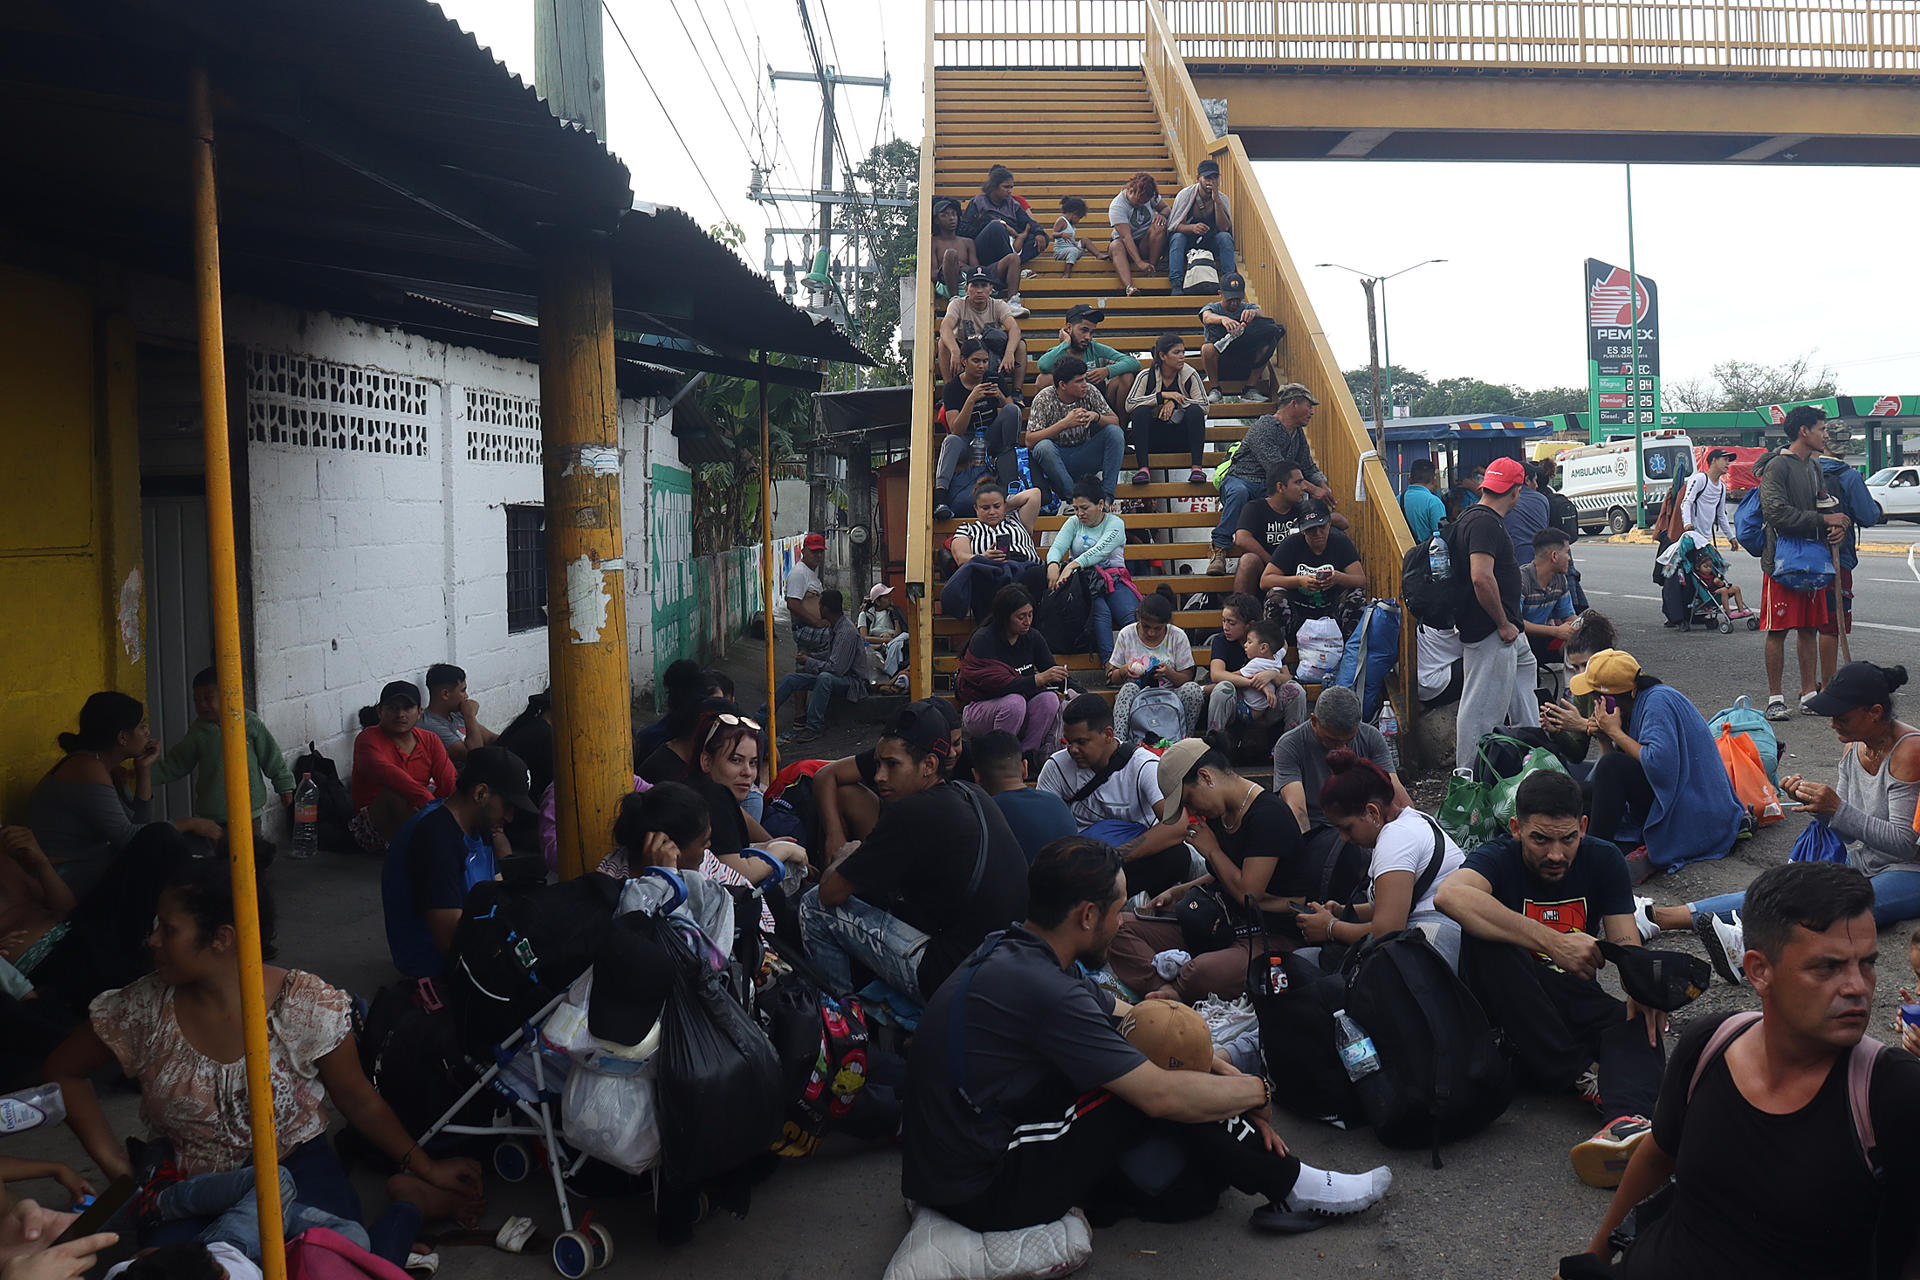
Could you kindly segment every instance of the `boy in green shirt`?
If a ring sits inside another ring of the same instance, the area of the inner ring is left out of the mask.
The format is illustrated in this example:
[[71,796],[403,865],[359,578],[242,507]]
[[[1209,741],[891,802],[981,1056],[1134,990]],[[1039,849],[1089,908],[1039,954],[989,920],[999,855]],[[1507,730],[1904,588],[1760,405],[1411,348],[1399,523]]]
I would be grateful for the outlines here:
[[[151,779],[158,787],[194,774],[193,814],[227,826],[227,806],[219,715],[220,695],[214,668],[206,668],[193,678],[193,702],[196,718],[183,736],[152,766]],[[248,756],[250,763],[250,809],[257,820],[269,804],[269,783],[283,805],[291,803],[296,783],[279,745],[259,717],[249,710],[244,713]],[[257,846],[260,832],[256,820],[255,830]]]

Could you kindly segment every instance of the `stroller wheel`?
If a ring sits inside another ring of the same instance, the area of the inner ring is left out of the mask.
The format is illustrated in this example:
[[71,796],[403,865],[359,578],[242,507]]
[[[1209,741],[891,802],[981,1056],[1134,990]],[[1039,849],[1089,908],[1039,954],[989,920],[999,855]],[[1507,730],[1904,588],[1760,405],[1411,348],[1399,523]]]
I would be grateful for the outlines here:
[[595,1270],[604,1269],[610,1262],[614,1254],[613,1238],[609,1229],[599,1222],[589,1222],[585,1229],[594,1247],[592,1265]]
[[551,1257],[556,1270],[568,1280],[579,1280],[592,1268],[593,1246],[586,1235],[579,1231],[568,1231],[559,1235],[552,1246]]
[[1732,629],[1731,622],[1723,619],[1719,624],[1719,630],[1721,634],[1729,634]]
[[1760,625],[1757,616],[1751,616],[1746,619],[1746,628],[1750,631],[1758,631]]
[[521,1182],[529,1176],[533,1166],[532,1153],[526,1144],[516,1139],[507,1139],[498,1143],[493,1150],[492,1161],[496,1174],[504,1181],[511,1183]]

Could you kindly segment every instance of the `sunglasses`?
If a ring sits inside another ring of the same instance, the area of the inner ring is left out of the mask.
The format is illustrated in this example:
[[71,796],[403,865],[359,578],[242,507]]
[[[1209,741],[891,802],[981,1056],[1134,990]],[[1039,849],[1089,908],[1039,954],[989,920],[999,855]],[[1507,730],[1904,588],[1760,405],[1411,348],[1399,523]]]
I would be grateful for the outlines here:
[[758,722],[748,717],[731,713],[721,713],[715,715],[703,740],[703,744],[710,742],[721,727],[745,727],[757,733],[763,728]]

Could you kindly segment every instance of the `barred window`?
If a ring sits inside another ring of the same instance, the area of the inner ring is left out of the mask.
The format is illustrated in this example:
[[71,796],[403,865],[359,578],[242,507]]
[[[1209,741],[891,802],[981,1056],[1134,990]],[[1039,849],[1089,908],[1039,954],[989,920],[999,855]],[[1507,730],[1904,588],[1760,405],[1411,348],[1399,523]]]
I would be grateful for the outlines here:
[[544,512],[541,506],[508,505],[507,510],[507,570],[506,577],[508,629],[512,634],[548,626],[544,525]]

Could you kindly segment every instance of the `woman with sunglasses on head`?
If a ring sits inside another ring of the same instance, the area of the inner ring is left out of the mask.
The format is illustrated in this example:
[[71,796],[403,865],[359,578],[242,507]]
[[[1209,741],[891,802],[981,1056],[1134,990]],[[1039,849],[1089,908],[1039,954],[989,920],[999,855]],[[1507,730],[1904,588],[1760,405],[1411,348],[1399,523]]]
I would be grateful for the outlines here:
[[707,846],[715,856],[756,883],[774,873],[776,862],[786,871],[803,875],[809,866],[805,848],[793,840],[774,839],[743,806],[758,779],[764,747],[763,729],[758,722],[734,710],[716,710],[701,717],[693,771],[683,780],[708,802],[711,825]]

